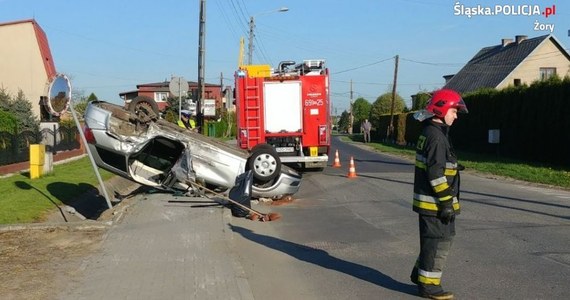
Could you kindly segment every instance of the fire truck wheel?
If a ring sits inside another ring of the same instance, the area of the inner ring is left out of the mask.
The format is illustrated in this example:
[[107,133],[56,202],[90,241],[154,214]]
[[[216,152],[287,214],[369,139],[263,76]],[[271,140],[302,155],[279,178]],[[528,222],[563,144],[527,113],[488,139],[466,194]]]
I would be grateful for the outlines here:
[[281,166],[281,162],[279,158],[278,154],[275,149],[271,146],[267,144],[261,144],[254,147],[251,152],[251,155],[248,162],[248,168],[253,171],[254,178],[257,182],[264,183],[270,181],[278,176],[280,172]]

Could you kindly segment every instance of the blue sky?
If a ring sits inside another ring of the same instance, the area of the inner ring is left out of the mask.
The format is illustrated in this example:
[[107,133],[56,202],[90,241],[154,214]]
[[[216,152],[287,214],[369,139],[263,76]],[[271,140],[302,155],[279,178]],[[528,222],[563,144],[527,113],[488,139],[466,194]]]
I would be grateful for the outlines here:
[[[511,1],[385,0],[363,0],[341,1],[319,0],[206,0],[206,82],[219,84],[222,73],[224,85],[233,85],[233,74],[237,67],[241,37],[245,38],[246,54],[249,16],[256,17],[254,63],[267,63],[273,66],[284,60],[325,59],[331,73],[331,96],[334,110],[339,114],[350,106],[350,83],[352,79],[353,99],[363,97],[371,103],[380,95],[391,90],[394,73],[394,56],[400,55],[397,91],[407,102],[417,91],[437,89],[444,84],[443,75],[454,74],[482,47],[499,44],[502,38],[512,38],[516,35],[538,36],[551,33],[545,25],[554,25],[553,33],[567,50],[570,43],[570,11],[568,1],[556,0]],[[197,81],[199,6],[200,0],[125,1],[109,0],[88,1],[38,0],[0,0],[0,23],[34,18],[47,34],[57,71],[70,76],[73,88],[88,94],[94,92],[100,99],[120,103],[119,93],[136,89],[137,84],[169,80],[173,74],[192,81]],[[479,12],[494,9],[499,5],[504,11],[493,16],[467,15],[474,7]],[[533,5],[537,5],[542,13],[548,8],[556,7],[556,13],[547,17],[543,15],[520,15],[535,11]],[[273,12],[281,7],[288,7],[288,12]]]

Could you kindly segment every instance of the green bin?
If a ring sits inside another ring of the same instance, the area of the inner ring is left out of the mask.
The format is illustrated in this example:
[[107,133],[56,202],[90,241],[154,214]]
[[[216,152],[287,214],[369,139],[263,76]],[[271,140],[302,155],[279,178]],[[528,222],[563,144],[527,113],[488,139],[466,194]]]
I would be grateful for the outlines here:
[[207,125],[208,133],[206,134],[210,137],[216,137],[216,128],[215,123],[208,123],[208,127]]

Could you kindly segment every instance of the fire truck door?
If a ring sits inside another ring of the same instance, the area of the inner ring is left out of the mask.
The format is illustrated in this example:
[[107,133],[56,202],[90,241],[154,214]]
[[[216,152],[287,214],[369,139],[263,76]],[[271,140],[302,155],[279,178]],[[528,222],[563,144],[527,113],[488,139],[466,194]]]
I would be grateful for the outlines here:
[[301,82],[296,81],[284,82],[264,82],[264,108],[265,130],[272,133],[283,132],[298,132],[302,131],[302,112],[301,89]]

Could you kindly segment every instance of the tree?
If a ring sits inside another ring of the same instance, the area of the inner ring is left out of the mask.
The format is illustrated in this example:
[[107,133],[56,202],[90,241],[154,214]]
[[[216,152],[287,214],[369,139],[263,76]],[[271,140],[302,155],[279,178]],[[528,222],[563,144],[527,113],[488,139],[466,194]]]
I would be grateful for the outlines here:
[[[15,131],[17,127],[17,119],[8,112],[0,109],[0,132],[8,132],[12,134],[13,134],[17,133]],[[0,147],[1,150],[3,148],[1,147]]]
[[6,88],[0,88],[0,110],[3,111],[7,112],[10,111],[11,96],[8,93],[5,89]]
[[30,102],[25,96],[22,90],[18,90],[18,94],[11,104],[10,111],[18,120],[18,132],[26,131],[27,130],[36,132],[39,131],[39,121],[32,112],[32,106]]
[[350,125],[350,115],[346,110],[344,111],[343,111],[338,121],[338,128],[340,132],[347,131]]
[[431,96],[427,91],[422,91],[413,96],[414,100],[412,104],[412,110],[417,110],[424,109],[426,106]]
[[[77,114],[80,119],[84,114],[86,108],[89,101],[86,97],[85,98],[84,91],[80,90],[74,90],[73,89],[72,94],[73,107]],[[90,97],[95,94],[91,93]],[[96,95],[95,98],[96,100]]]
[[[370,118],[373,124],[376,124],[381,115],[391,114],[392,93],[388,92],[381,95],[377,99],[372,105],[370,114]],[[396,94],[393,113],[395,114],[403,112],[405,108],[405,104],[403,98],[397,94]]]
[[167,103],[165,110],[164,108],[163,115],[164,119],[168,121],[169,122],[175,123],[178,121],[179,113],[179,98],[177,97],[169,97],[166,99]]
[[98,97],[93,93],[92,93],[88,96],[87,101],[89,102],[93,101],[97,101],[98,99]]
[[359,124],[361,124],[364,120],[365,119],[369,119],[370,117],[370,113],[372,105],[365,99],[361,97],[358,97],[354,102],[352,106],[353,110],[354,124],[354,128],[358,129],[360,128]]

